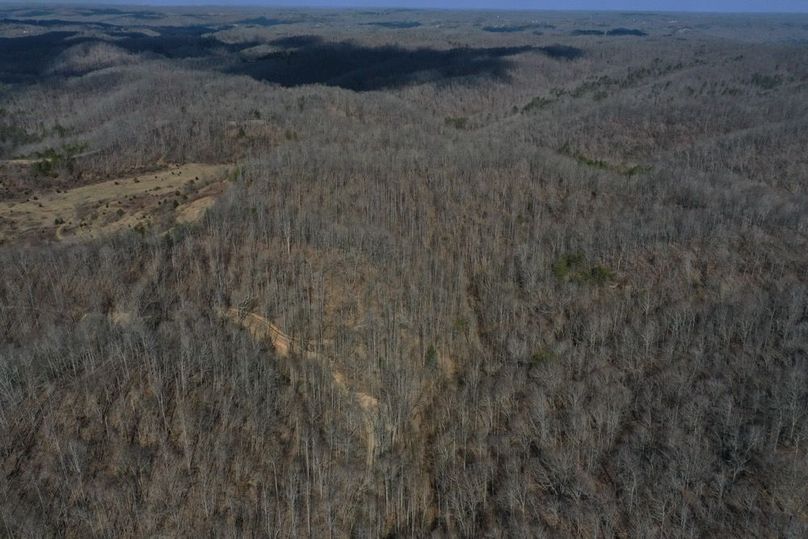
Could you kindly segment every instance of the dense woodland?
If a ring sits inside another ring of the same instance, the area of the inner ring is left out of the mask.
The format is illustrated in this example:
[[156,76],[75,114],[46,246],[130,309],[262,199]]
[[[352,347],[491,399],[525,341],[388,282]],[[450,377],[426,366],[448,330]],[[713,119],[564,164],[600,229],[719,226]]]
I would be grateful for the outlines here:
[[[808,17],[553,13],[166,10],[4,8],[0,18],[0,199],[14,201],[181,162],[233,164],[224,193],[200,221],[115,234],[89,241],[6,240],[0,252],[0,529],[8,537],[180,536],[327,537],[806,537],[808,526]],[[253,315],[273,321],[295,344],[288,351],[244,328]]]

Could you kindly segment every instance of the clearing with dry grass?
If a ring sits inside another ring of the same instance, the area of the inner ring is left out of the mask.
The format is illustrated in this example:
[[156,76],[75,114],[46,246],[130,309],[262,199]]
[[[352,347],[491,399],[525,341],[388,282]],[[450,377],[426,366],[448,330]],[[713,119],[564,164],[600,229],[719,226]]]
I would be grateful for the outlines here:
[[131,176],[60,191],[35,195],[22,202],[0,202],[0,242],[23,237],[62,240],[95,238],[121,230],[149,228],[159,220],[169,220],[173,217],[179,224],[197,221],[215,201],[217,195],[223,191],[228,167],[221,165],[187,164],[136,176]]

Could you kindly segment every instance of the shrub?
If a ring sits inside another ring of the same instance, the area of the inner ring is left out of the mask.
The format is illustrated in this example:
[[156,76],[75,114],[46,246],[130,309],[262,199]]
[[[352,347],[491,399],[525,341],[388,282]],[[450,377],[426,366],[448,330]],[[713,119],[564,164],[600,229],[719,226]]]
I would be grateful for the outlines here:
[[584,262],[584,257],[579,253],[569,253],[561,256],[552,266],[552,272],[557,279],[562,281],[567,280],[570,276],[579,271]]
[[753,85],[765,90],[770,90],[775,88],[782,84],[782,78],[777,75],[764,75],[759,73],[755,73],[752,77],[751,82]]
[[589,281],[593,284],[601,286],[613,280],[614,278],[614,273],[606,267],[598,265],[591,268],[589,275]]
[[453,128],[462,130],[467,129],[468,125],[468,119],[464,117],[447,117],[445,120],[445,125]]
[[591,285],[602,286],[614,280],[615,277],[612,271],[604,266],[600,265],[589,266],[586,261],[583,255],[579,253],[567,253],[558,258],[552,266],[552,272],[556,279],[563,282],[574,282],[578,284],[587,284]]
[[72,173],[75,159],[80,153],[86,150],[87,145],[80,143],[78,144],[67,144],[58,149],[51,148],[34,154],[37,159],[32,168],[36,174],[44,176],[57,176],[60,170],[66,170]]
[[551,361],[555,359],[555,353],[550,349],[546,347],[542,347],[531,355],[531,363],[534,367]]
[[553,103],[555,101],[542,96],[538,96],[533,98],[530,102],[525,105],[522,110],[524,112],[530,112],[536,110],[540,110],[544,109]]
[[436,349],[434,345],[430,344],[426,351],[425,358],[425,362],[427,367],[431,369],[437,368],[438,360],[438,355]]

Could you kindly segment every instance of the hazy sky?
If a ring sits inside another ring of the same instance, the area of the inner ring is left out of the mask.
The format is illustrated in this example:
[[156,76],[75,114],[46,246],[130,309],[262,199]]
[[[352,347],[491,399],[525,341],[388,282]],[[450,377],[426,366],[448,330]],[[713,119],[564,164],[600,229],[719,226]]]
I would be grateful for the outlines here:
[[[114,4],[205,5],[242,5],[344,7],[397,7],[463,9],[551,9],[655,11],[760,12],[808,12],[808,0],[601,0],[417,0],[209,0],[56,0],[56,2],[45,0],[30,0],[22,3],[72,3]],[[20,3],[16,0],[0,0],[0,3]]]
[[[271,2],[258,0],[242,0],[241,3],[260,4],[306,5],[331,6],[344,5],[368,7],[373,6],[434,8],[469,9],[557,9],[667,11],[723,11],[746,12],[752,11],[775,12],[808,11],[808,0],[601,0],[414,0],[280,0]],[[211,0],[212,3],[227,4],[232,2]],[[172,2],[172,0],[152,0],[160,2]],[[173,3],[186,2],[182,0],[173,0]],[[193,0],[187,0],[187,3],[196,3]]]

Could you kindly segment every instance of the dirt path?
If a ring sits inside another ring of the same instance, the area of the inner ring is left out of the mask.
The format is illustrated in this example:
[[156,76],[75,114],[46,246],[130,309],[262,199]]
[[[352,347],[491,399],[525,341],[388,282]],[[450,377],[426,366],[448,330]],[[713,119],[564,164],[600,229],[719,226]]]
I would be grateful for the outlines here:
[[37,161],[33,159],[27,159],[22,158],[18,159],[12,159],[1,161],[0,165],[7,164],[5,165],[20,166],[29,166],[34,164]]
[[303,349],[302,345],[294,341],[268,319],[254,313],[244,313],[236,308],[231,308],[218,312],[221,316],[239,325],[248,331],[255,340],[262,341],[269,341],[280,356],[286,358],[293,352],[320,363],[324,369],[331,373],[332,379],[338,388],[352,395],[363,410],[370,411],[378,409],[378,400],[368,393],[355,389],[356,385],[349,380],[344,374],[331,365],[329,361],[319,353],[309,349]]
[[221,182],[228,168],[223,165],[187,164],[156,172],[122,178],[61,191],[36,195],[23,202],[0,202],[0,240],[8,240],[32,235],[60,240],[73,237],[80,238],[95,237],[124,229],[150,225],[160,213],[175,212],[178,222],[189,222],[200,217],[223,188]]
[[357,389],[357,385],[331,364],[325,356],[309,349],[305,349],[301,344],[296,342],[268,319],[254,313],[244,312],[236,308],[218,310],[218,315],[247,330],[255,341],[267,341],[272,345],[280,357],[287,358],[293,353],[300,354],[308,359],[318,362],[325,371],[330,373],[333,382],[340,391],[350,396],[363,412],[364,426],[365,433],[364,438],[367,453],[366,462],[368,471],[372,467],[377,445],[377,431],[376,426],[378,419],[379,403],[377,398],[364,391]]

